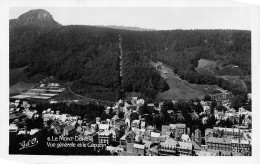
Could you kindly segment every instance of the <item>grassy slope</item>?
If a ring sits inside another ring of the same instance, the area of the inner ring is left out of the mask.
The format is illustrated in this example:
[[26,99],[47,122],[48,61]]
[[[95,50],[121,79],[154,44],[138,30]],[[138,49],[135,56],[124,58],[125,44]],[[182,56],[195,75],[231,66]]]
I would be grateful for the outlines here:
[[32,83],[26,83],[21,81],[19,82],[18,82],[14,85],[10,86],[10,90],[9,91],[10,95],[22,92],[23,91],[33,88],[34,84]]
[[34,86],[34,82],[32,81],[35,79],[30,79],[30,80],[26,77],[24,72],[22,71],[27,67],[24,67],[20,68],[10,69],[9,76],[9,83],[10,87],[9,90],[9,94],[11,95],[22,92],[23,91],[27,90],[33,87]]
[[[163,65],[162,69],[158,69],[158,70],[163,78],[167,79],[166,81],[169,85],[170,89],[167,91],[160,93],[158,93],[157,98],[159,100],[163,99],[166,100],[176,100],[180,99],[187,100],[193,99],[197,97],[199,98],[203,98],[204,96],[204,94],[200,86],[199,88],[198,85],[191,84],[186,81],[182,80],[175,74],[173,72],[170,68],[163,64],[159,62],[157,63],[152,62],[150,63],[154,66],[157,64]],[[163,70],[167,71],[168,73],[167,75],[163,73]]]
[[[237,74],[240,74],[240,68],[229,68],[223,67],[221,66],[221,62],[217,64],[217,62],[209,60],[201,59],[198,62],[198,66],[196,69],[197,72],[204,74],[208,74],[224,78],[224,79],[233,84],[235,84],[246,90],[247,88],[247,87],[243,79],[239,79],[239,75],[238,77]],[[220,69],[221,70],[216,70],[217,69],[215,69],[217,65]],[[223,74],[228,74],[223,76],[219,74]]]

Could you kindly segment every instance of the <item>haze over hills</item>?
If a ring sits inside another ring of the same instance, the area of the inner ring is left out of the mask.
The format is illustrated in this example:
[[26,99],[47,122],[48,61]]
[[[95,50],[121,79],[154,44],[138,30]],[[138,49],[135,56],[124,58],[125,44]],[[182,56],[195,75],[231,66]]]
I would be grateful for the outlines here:
[[158,31],[155,29],[151,29],[136,27],[124,26],[110,25],[105,26],[103,25],[98,26],[101,27],[105,27],[115,29],[129,30],[136,31]]
[[54,20],[50,13],[44,10],[33,10],[21,15],[18,19],[10,20],[10,68],[28,67],[24,71],[28,79],[40,73],[55,77],[59,80],[67,81],[76,93],[92,96],[105,95],[111,99],[116,99],[116,92],[119,88],[119,51],[118,44],[119,40],[118,35],[122,37],[123,61],[123,87],[126,92],[139,92],[145,97],[155,99],[158,92],[164,92],[168,88],[165,80],[161,77],[159,72],[150,64],[150,61],[160,61],[166,64],[173,69],[176,74],[191,83],[202,84],[214,84],[230,90],[237,88],[216,75],[210,75],[197,72],[196,68],[200,59],[205,59],[215,61],[219,61],[223,64],[236,64],[241,70],[241,76],[251,75],[251,31],[229,30],[182,30],[152,31],[135,27],[110,26],[106,27],[81,25],[75,25],[63,26]]

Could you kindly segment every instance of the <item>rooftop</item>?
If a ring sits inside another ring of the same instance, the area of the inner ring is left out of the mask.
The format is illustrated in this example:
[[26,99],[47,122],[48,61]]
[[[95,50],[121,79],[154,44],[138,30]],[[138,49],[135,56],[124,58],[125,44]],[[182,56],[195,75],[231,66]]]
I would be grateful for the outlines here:
[[69,125],[64,128],[64,129],[68,131],[75,129],[74,128],[74,126],[70,125]]
[[230,144],[231,142],[232,141],[228,138],[221,138],[213,137],[209,137],[207,141],[207,142],[218,143],[225,143]]

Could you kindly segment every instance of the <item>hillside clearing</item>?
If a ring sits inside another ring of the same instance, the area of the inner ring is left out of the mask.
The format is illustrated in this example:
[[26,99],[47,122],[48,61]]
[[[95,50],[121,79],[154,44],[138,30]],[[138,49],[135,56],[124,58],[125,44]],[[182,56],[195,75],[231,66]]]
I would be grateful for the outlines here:
[[200,98],[200,99],[204,97],[204,93],[202,89],[195,84],[191,84],[184,80],[180,79],[178,75],[173,72],[171,68],[160,62],[151,62],[151,66],[152,64],[155,68],[157,66],[155,65],[160,65],[162,67],[159,69],[157,69],[160,73],[163,78],[165,79],[168,84],[170,89],[169,90],[164,92],[158,93],[157,98],[159,100],[177,100],[181,99],[184,100],[188,100],[196,98]]

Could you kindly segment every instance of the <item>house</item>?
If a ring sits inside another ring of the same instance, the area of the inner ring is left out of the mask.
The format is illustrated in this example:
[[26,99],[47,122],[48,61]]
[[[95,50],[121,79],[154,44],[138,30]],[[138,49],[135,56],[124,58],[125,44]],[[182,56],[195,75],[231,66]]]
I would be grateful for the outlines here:
[[139,156],[145,156],[146,150],[146,149],[145,145],[138,144],[134,143],[127,143],[126,152],[130,154],[129,155],[131,154]]
[[101,132],[109,130],[109,126],[110,128],[109,124],[100,124],[99,127],[99,132]]
[[53,126],[54,134],[56,134],[57,135],[62,133],[63,132],[63,128],[67,126],[66,124],[61,124],[63,125],[55,125]]
[[201,139],[202,141],[201,136],[201,131],[198,129],[196,129],[194,133],[195,133],[194,136],[194,141],[197,143],[201,144]]
[[158,150],[158,154],[161,156],[177,156],[177,146],[178,142],[175,140],[171,138],[170,138],[164,142],[161,142],[159,145]]
[[156,145],[152,146],[152,147],[148,149],[148,152],[149,156],[159,156],[159,145]]
[[31,129],[29,133],[31,135],[32,135],[36,134],[39,130],[40,129]]
[[54,88],[59,88],[61,86],[60,83],[49,83],[48,82],[47,87]]
[[207,116],[206,116],[202,118],[202,122],[203,124],[207,124],[208,118]]
[[179,146],[178,145],[177,149],[179,156],[193,156],[194,154],[193,150],[193,146],[192,143],[186,142],[178,142]]
[[144,132],[144,136],[143,134],[145,140],[146,140],[150,141],[151,139],[151,130],[147,130],[147,128]]
[[176,136],[181,136],[182,134],[186,134],[186,124],[172,124],[168,125],[170,126],[170,131]]
[[16,124],[10,124],[9,127],[9,132],[12,132],[17,133],[18,132],[18,128]]
[[192,121],[198,121],[199,120],[199,116],[195,111],[191,113],[188,114],[191,116]]
[[[199,144],[193,141],[187,141],[185,142],[191,143],[193,147],[193,152],[194,150],[196,155],[196,151],[197,152],[202,150],[201,146],[202,148],[201,144]],[[193,155],[194,155],[194,154],[193,153]]]
[[184,134],[181,135],[181,140],[184,141],[191,141],[190,137],[188,136],[190,135]]
[[109,145],[112,140],[113,135],[112,132],[113,131],[108,130],[109,126],[108,124],[99,124],[102,126],[99,126],[98,139],[99,143],[104,143]]
[[210,113],[210,106],[206,105],[204,106],[203,107],[203,111],[204,113],[208,113],[208,110]]
[[165,135],[169,130],[170,132],[170,128],[169,125],[162,125],[162,128],[161,135]]
[[120,154],[123,150],[124,152],[124,149],[118,147],[108,146],[106,148],[107,151],[110,151],[111,154],[116,153]]
[[137,144],[133,144],[133,153],[137,154],[141,156],[145,156],[146,150],[146,149],[145,145]]
[[223,112],[217,112],[217,114],[215,116],[216,119],[219,120],[224,120],[226,118],[226,114]]
[[205,131],[205,142],[209,137],[213,137],[213,132],[214,134],[213,129],[207,128]]
[[87,137],[88,137],[89,141],[93,143],[99,143],[98,138],[98,134],[95,132],[90,131],[90,129],[85,130],[82,134],[79,135],[79,136],[84,138]]
[[68,136],[74,134],[76,131],[74,126],[70,125],[69,125],[65,127],[64,126],[63,134],[64,136]]
[[146,122],[141,122],[141,129],[145,129]]
[[24,118],[26,118],[26,114],[22,113],[11,113],[13,114],[9,114],[9,123],[12,123],[14,120],[19,119],[17,120]]
[[139,127],[140,121],[141,120],[133,120],[132,123],[131,127]]
[[123,135],[120,139],[119,143],[121,148],[126,149],[126,144],[127,146],[126,139],[126,135]]
[[242,153],[247,155],[251,155],[251,145],[250,141],[238,139],[231,139],[232,152],[235,152]]
[[241,130],[237,128],[228,128],[214,127],[213,129],[213,133],[218,136],[221,134],[221,136],[225,137],[229,136],[233,138],[242,138],[243,136],[243,130]]
[[197,151],[196,154],[198,156],[217,156],[217,153],[215,152],[202,150],[201,151]]
[[160,133],[155,132],[151,132],[151,141],[154,142],[159,142],[160,141],[159,136],[160,138]]
[[210,137],[206,140],[206,144],[208,149],[219,150],[232,151],[231,142],[232,141],[228,138],[220,138],[214,137]]

